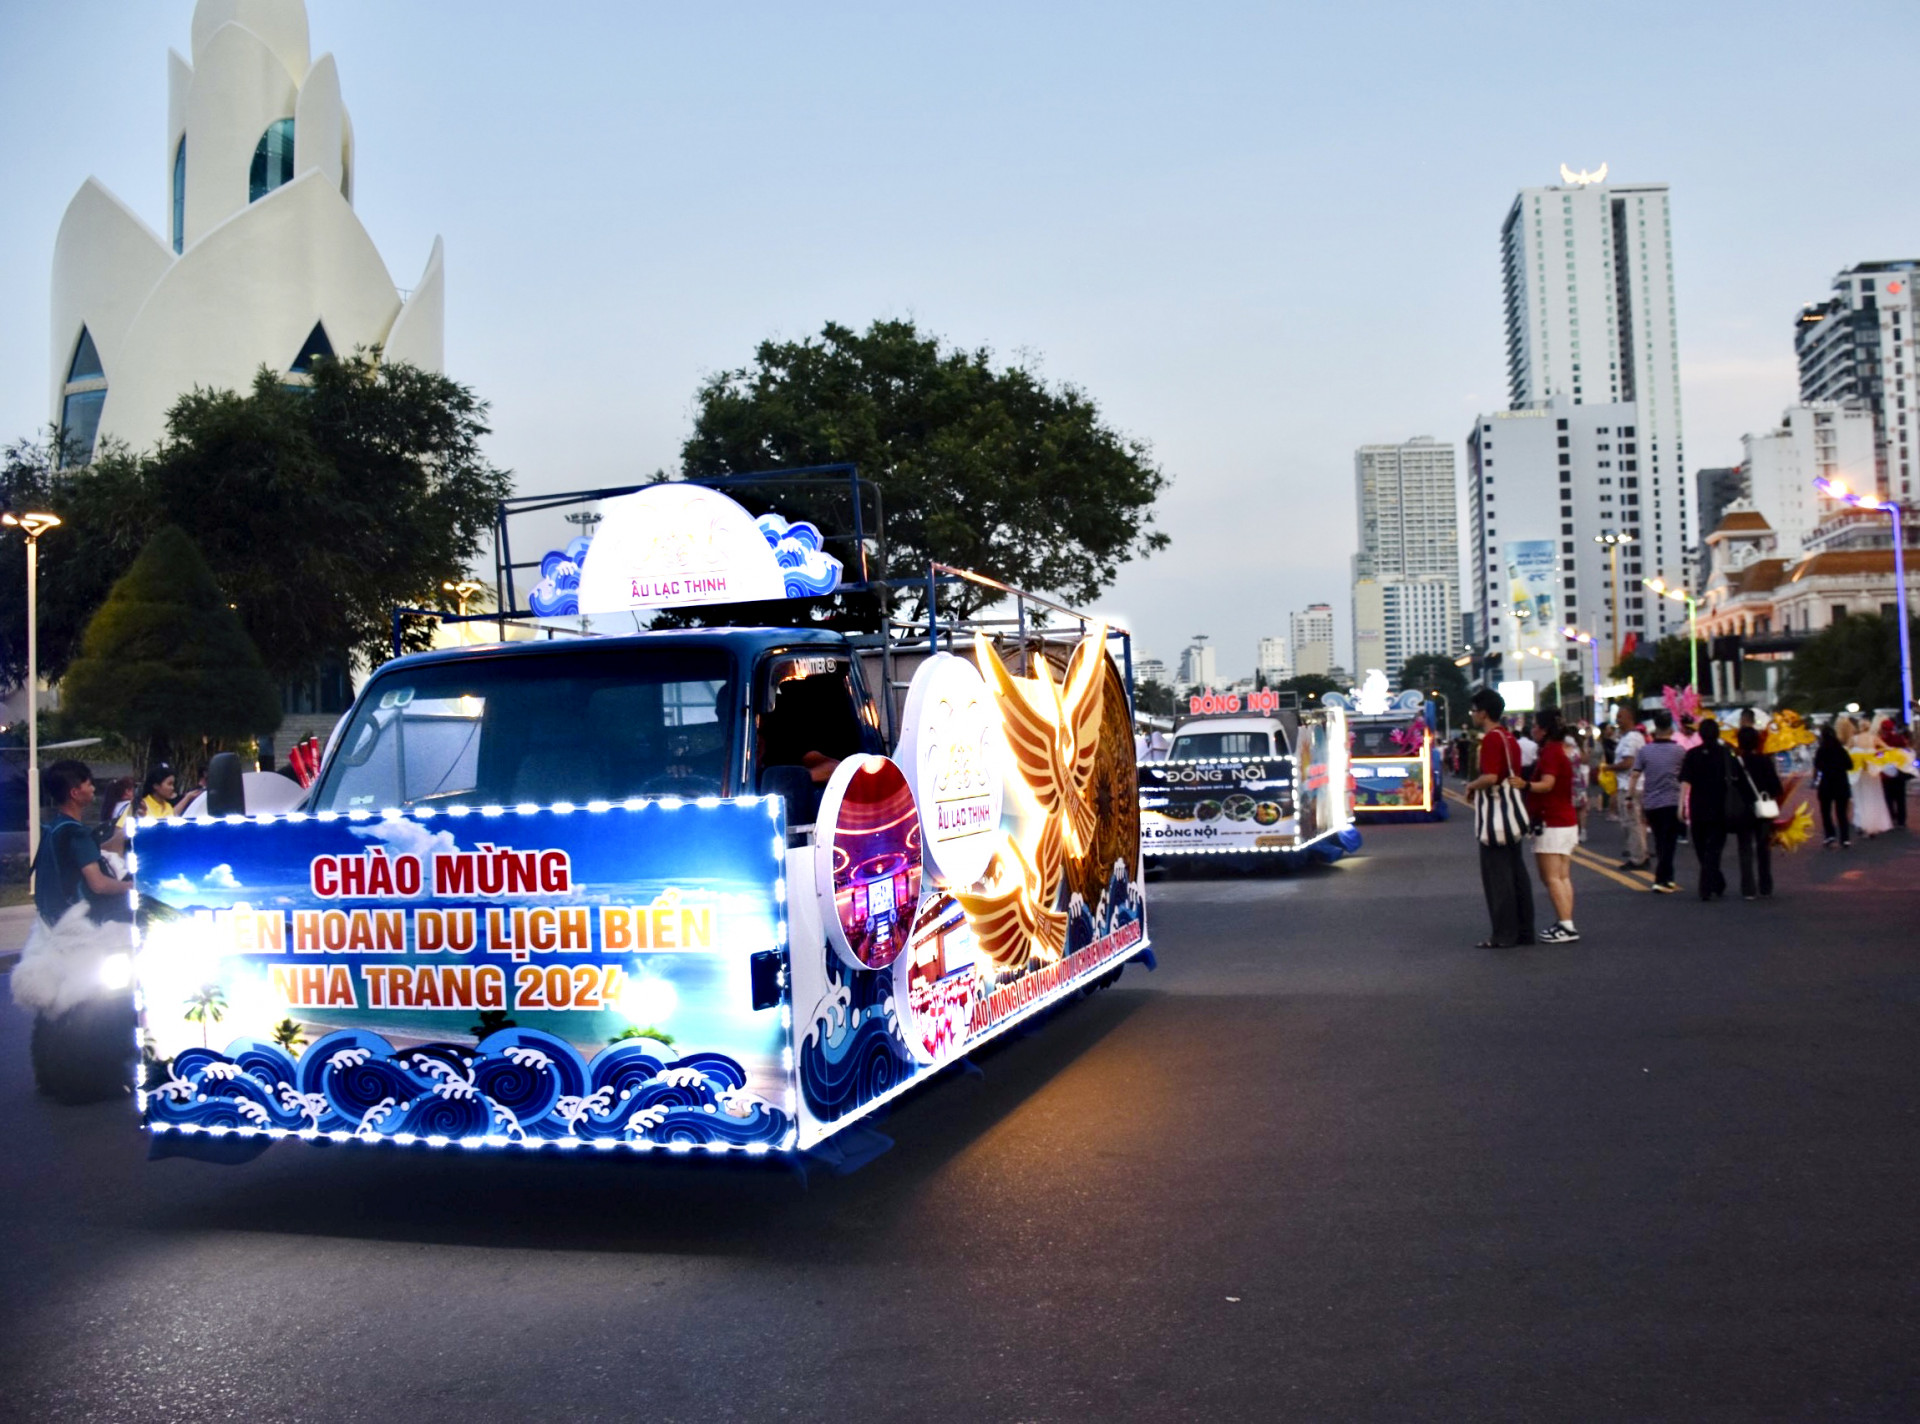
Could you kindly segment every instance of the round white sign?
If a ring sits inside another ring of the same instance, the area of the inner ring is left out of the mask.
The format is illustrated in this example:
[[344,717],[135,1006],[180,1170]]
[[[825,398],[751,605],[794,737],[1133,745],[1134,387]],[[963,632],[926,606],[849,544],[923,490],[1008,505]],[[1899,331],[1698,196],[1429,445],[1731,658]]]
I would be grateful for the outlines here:
[[909,778],[921,816],[925,858],[943,883],[960,888],[971,886],[983,877],[998,845],[1004,793],[1005,750],[999,710],[981,674],[970,660],[941,652],[926,660],[914,675],[906,699],[897,754]]
[[700,485],[670,481],[605,501],[602,521],[588,549],[579,576],[578,594],[580,613],[608,613],[643,608],[783,599],[787,585],[770,544],[747,509],[725,495]]

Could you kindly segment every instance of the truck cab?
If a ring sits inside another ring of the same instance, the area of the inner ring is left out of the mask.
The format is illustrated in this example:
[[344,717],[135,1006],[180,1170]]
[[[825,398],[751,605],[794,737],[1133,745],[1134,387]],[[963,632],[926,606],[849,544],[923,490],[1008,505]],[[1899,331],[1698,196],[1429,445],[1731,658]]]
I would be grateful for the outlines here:
[[1170,761],[1187,760],[1239,760],[1289,755],[1292,749],[1285,726],[1275,717],[1212,717],[1201,721],[1190,722],[1176,730],[1166,759]]
[[874,702],[853,649],[842,634],[807,629],[745,628],[692,630],[462,648],[395,659],[373,675],[339,734],[307,804],[310,811],[346,813],[460,804],[584,804],[647,796],[712,797],[778,793],[788,800],[789,826],[811,825],[830,769],[851,755],[885,752]]

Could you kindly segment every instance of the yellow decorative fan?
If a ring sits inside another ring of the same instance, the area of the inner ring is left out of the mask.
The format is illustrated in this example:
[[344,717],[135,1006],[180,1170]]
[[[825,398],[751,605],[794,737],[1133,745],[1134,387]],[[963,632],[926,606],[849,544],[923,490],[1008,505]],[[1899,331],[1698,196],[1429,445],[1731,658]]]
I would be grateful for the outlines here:
[[1776,828],[1773,834],[1774,845],[1785,852],[1793,852],[1810,839],[1813,831],[1813,821],[1808,807],[1803,801],[1789,822]]

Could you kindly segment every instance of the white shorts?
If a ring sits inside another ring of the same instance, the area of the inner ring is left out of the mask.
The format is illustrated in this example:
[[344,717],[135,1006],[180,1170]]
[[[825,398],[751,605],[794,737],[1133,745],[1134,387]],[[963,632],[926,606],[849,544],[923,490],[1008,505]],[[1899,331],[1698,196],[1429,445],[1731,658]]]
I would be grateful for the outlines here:
[[1561,827],[1544,827],[1535,838],[1535,854],[1571,855],[1578,843],[1578,826],[1565,826]]

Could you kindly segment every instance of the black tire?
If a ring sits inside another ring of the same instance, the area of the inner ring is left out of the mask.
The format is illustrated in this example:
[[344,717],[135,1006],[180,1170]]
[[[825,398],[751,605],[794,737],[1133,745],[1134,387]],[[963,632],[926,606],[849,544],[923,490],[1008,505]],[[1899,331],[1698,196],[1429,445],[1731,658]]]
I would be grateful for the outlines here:
[[79,1105],[115,1099],[130,1092],[133,1073],[136,1018],[130,996],[92,998],[57,1017],[35,1016],[30,1048],[36,1086],[42,1094],[62,1104]]

